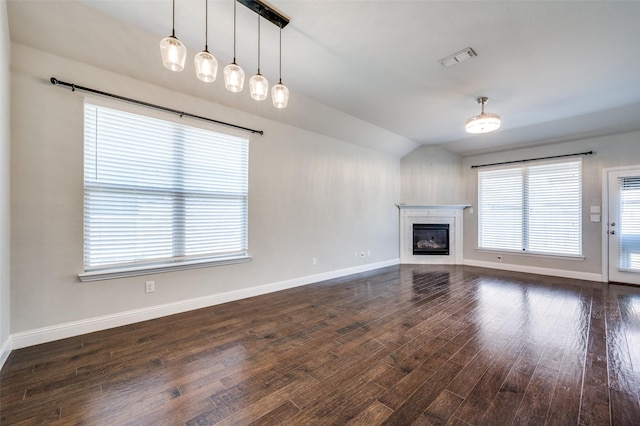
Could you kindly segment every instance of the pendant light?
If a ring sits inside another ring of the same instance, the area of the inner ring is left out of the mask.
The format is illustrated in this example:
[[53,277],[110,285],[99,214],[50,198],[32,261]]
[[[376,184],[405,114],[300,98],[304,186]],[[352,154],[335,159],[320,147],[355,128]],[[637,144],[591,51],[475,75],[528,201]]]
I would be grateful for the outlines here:
[[258,14],[258,43],[257,74],[251,77],[249,83],[250,92],[252,99],[260,101],[265,100],[268,94],[268,82],[266,78],[260,74],[260,21],[261,17]]
[[499,115],[494,113],[485,113],[484,106],[488,102],[488,97],[482,97],[477,99],[477,102],[482,105],[481,114],[470,118],[465,123],[465,128],[466,132],[474,134],[483,133],[487,133],[498,129],[501,124],[501,119]]
[[175,0],[173,0],[173,12],[172,35],[161,40],[160,47],[163,64],[169,70],[178,72],[183,70],[186,58],[186,48],[183,43],[178,40],[175,36]]
[[197,54],[196,54],[194,59],[197,78],[205,82],[211,82],[215,81],[217,75],[218,63],[217,59],[208,51],[208,0],[205,0],[205,49]]
[[280,49],[279,72],[279,83],[273,86],[272,91],[272,97],[273,105],[277,108],[286,108],[288,103],[289,93],[288,89],[282,82],[282,27],[280,27]]
[[224,70],[225,87],[232,92],[241,92],[243,88],[245,76],[244,70],[236,64],[236,0],[233,0],[234,4],[234,25],[233,48],[234,55],[233,58],[233,62],[225,67]]

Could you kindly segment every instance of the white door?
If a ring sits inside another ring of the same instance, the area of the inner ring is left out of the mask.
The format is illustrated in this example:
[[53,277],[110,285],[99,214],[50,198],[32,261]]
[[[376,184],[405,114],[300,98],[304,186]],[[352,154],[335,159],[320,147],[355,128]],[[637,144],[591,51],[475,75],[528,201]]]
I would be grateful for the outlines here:
[[634,284],[640,284],[640,168],[638,169],[608,171],[608,220],[606,228],[608,241],[608,267],[609,281]]

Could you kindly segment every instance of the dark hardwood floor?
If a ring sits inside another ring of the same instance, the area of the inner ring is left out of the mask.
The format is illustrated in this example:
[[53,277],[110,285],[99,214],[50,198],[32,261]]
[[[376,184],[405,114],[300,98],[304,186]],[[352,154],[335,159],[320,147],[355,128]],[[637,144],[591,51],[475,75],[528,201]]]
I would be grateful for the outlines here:
[[640,425],[640,292],[638,288],[462,267],[401,265],[262,296],[14,351],[0,374],[1,425],[62,424],[112,425],[259,425],[355,424],[424,425],[431,424],[472,425]]

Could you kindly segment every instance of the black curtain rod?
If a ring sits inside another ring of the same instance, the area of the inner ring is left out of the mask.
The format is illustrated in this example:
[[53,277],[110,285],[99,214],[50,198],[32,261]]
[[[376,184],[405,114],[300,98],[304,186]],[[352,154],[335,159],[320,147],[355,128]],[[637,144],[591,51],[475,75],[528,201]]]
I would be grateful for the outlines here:
[[54,77],[51,77],[50,81],[53,85],[57,85],[70,87],[72,91],[79,90],[117,99],[128,102],[148,107],[176,114],[183,118],[184,116],[209,122],[234,128],[262,135],[265,133],[261,130],[257,130],[237,125],[200,116],[158,105],[106,92],[61,81]]
[[530,159],[518,160],[503,162],[494,163],[488,164],[476,165],[472,165],[471,168],[476,168],[493,166],[517,163],[522,163],[532,161],[552,159],[559,158],[575,156],[588,155],[594,154],[593,150],[588,152],[560,155],[544,157]]

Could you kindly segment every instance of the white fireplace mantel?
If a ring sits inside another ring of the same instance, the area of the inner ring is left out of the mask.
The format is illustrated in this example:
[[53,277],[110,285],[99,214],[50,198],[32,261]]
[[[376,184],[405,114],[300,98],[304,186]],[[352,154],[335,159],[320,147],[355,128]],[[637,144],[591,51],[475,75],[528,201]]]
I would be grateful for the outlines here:
[[467,204],[461,205],[416,205],[398,204],[396,205],[400,210],[407,209],[444,209],[463,210],[468,207],[472,206]]
[[[463,264],[463,210],[471,205],[413,205],[397,204],[400,211],[400,263],[405,264]],[[413,228],[413,224],[449,224],[449,255],[413,255]]]

